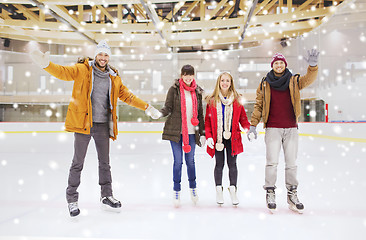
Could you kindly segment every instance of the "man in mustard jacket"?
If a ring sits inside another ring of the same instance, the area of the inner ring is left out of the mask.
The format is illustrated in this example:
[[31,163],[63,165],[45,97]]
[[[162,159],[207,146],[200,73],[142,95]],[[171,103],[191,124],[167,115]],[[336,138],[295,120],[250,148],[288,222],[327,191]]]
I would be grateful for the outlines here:
[[111,54],[111,50],[107,43],[103,40],[97,45],[93,61],[88,59],[83,62],[72,66],[63,66],[50,62],[49,57],[49,52],[43,53],[39,51],[33,51],[30,56],[34,62],[56,78],[67,81],[74,81],[72,96],[68,109],[65,124],[66,131],[74,132],[74,155],[70,169],[66,194],[69,212],[72,217],[79,215],[78,199],[79,195],[77,189],[80,184],[80,177],[89,143],[92,137],[94,139],[99,161],[99,183],[101,187],[101,203],[103,208],[117,210],[121,209],[121,202],[114,198],[112,192],[112,181],[110,167],[109,150],[110,138],[115,140],[118,134],[116,109],[118,97],[124,102],[132,106],[145,111],[145,113],[155,119],[159,118],[161,113],[157,110],[131,93],[128,88],[123,85],[120,77],[117,72],[113,71],[108,64]]
[[251,124],[250,129],[247,134],[249,141],[251,132],[257,139],[256,127],[260,120],[263,120],[265,131],[266,157],[265,178],[265,185],[267,206],[271,212],[276,209],[275,194],[277,175],[277,168],[281,147],[283,148],[285,160],[285,179],[287,191],[287,200],[290,209],[301,213],[305,206],[300,202],[297,196],[297,186],[298,186],[296,161],[298,148],[298,119],[301,113],[300,91],[311,84],[316,80],[318,69],[317,65],[319,52],[314,49],[308,52],[308,57],[304,59],[309,63],[306,76],[293,75],[288,69],[286,59],[282,54],[278,53],[273,56],[271,64],[272,69],[261,82],[256,93],[256,101],[251,118]]

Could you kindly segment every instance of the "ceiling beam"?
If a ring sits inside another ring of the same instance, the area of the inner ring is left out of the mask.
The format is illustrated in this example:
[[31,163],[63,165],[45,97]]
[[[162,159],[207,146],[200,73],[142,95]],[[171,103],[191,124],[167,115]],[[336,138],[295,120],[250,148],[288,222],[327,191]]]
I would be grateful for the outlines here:
[[151,4],[147,4],[144,0],[140,0],[140,2],[143,7],[152,21],[155,27],[155,29],[159,34],[166,46],[169,47],[167,40],[162,31],[163,25],[164,23],[160,21],[160,20],[155,10],[152,6]]
[[245,33],[247,28],[248,28],[250,22],[256,8],[258,3],[258,0],[254,0],[250,9],[246,12],[244,25],[242,33],[240,37],[239,46],[242,43],[245,37]]
[[29,0],[27,1],[31,2],[44,11],[48,10],[50,14],[57,20],[64,23],[65,24],[71,29],[75,32],[79,33],[81,35],[89,41],[93,43],[97,44],[93,38],[92,34],[88,33],[83,33],[78,30],[81,28],[81,25],[69,15],[59,8],[58,6],[54,5],[48,5],[49,9],[47,10],[44,4],[38,1],[34,0]]
[[198,0],[194,2],[190,4],[190,5],[184,14],[182,15],[180,20],[178,21],[180,22],[189,15],[192,11],[198,4],[200,1],[201,0]]
[[219,4],[217,4],[216,8],[208,13],[209,19],[210,19],[216,15],[219,10],[221,10],[221,9],[224,5],[225,4],[226,4],[228,0],[221,0]]

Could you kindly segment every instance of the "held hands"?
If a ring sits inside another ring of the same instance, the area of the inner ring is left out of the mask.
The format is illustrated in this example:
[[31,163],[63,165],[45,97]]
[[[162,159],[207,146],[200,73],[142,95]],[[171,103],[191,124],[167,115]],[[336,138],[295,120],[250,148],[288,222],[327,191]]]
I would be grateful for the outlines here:
[[45,68],[49,66],[50,60],[49,61],[50,52],[48,51],[45,53],[40,52],[42,51],[37,50],[33,50],[30,54],[30,56],[33,62],[42,68]]
[[154,119],[158,119],[162,116],[161,112],[157,110],[157,109],[150,105],[149,105],[145,111],[145,114],[149,116]]
[[312,50],[308,50],[308,56],[303,58],[305,59],[305,61],[311,66],[317,66],[318,62],[319,51],[318,51],[315,49],[310,49]]
[[213,138],[208,138],[207,141],[207,146],[212,149],[214,149],[214,143]]
[[202,148],[204,146],[206,141],[206,137],[204,136],[200,136],[200,143]]
[[257,135],[256,128],[255,126],[250,126],[250,128],[248,132],[247,133],[247,137],[249,141],[252,141],[253,137],[252,135],[254,134],[254,139],[257,139]]

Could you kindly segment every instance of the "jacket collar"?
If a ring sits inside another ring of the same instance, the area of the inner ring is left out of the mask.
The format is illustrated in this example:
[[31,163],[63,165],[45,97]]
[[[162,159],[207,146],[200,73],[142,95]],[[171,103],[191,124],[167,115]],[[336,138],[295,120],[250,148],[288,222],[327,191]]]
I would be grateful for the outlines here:
[[[92,67],[93,63],[94,65],[94,60],[89,61],[89,60],[88,58],[85,62],[85,64],[89,66],[90,67]],[[108,70],[109,68],[109,74],[112,76],[116,77],[117,75],[116,71],[115,73],[109,66]]]

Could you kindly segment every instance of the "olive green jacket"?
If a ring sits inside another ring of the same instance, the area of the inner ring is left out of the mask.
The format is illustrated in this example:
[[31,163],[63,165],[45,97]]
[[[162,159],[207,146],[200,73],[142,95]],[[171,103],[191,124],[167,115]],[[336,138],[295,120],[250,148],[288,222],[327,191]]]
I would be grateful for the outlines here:
[[[163,140],[168,140],[176,142],[180,141],[182,130],[181,103],[180,94],[179,82],[180,81],[176,80],[169,90],[166,99],[164,107],[159,111],[162,113],[163,117],[168,116],[164,126],[162,137]],[[197,101],[197,107],[199,124],[195,131],[195,138],[197,146],[201,146],[200,140],[200,136],[205,136],[204,128],[204,117],[203,112],[202,99],[203,89],[197,85],[196,91]]]

